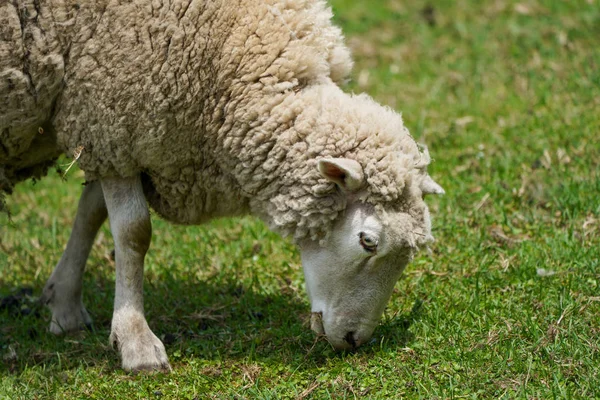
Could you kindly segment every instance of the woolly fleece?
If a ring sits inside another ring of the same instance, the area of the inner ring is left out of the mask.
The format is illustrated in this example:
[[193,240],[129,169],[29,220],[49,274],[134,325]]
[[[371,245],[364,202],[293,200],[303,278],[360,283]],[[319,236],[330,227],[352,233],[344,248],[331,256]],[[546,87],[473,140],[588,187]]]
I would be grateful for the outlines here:
[[299,239],[325,240],[336,217],[345,209],[349,196],[319,174],[317,163],[322,157],[346,157],[360,162],[367,180],[356,196],[381,210],[400,210],[413,216],[414,231],[429,235],[427,210],[418,187],[424,176],[429,155],[420,152],[398,114],[373,102],[367,95],[347,95],[336,86],[348,76],[352,63],[340,30],[331,24],[331,11],[322,0],[134,1],[16,0],[0,3],[0,192],[10,192],[15,183],[30,176],[41,176],[61,152],[76,158],[88,181],[104,177],[142,174],[145,192],[151,206],[163,217],[176,223],[197,224],[213,217],[251,212],[262,217],[276,232]]

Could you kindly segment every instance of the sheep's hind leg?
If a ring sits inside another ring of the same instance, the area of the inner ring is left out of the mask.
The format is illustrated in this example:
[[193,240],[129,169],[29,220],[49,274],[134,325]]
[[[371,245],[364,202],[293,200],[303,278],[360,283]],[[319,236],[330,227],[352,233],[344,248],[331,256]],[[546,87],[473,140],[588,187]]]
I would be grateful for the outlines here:
[[130,178],[117,178],[103,179],[102,184],[115,246],[116,276],[116,288],[110,342],[121,353],[122,365],[125,370],[171,370],[164,346],[150,329],[144,316],[143,301],[143,278],[144,258],[151,240],[151,223],[147,204],[143,192],[140,176]]
[[85,186],[79,202],[78,209],[72,231],[66,249],[46,284],[41,297],[41,301],[49,306],[52,312],[52,318],[49,330],[56,335],[68,332],[78,330],[84,326],[91,326],[91,320],[82,302],[82,290],[83,276],[86,262],[97,232],[107,216],[107,212],[100,182],[92,182]]

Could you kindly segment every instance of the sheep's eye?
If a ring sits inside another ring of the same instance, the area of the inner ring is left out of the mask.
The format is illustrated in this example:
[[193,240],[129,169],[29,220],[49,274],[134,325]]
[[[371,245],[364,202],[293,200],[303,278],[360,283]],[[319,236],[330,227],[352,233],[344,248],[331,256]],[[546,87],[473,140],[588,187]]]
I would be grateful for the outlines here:
[[365,233],[360,231],[359,236],[359,240],[360,244],[364,249],[366,251],[372,253],[376,251],[377,249],[378,244],[378,240],[369,236]]

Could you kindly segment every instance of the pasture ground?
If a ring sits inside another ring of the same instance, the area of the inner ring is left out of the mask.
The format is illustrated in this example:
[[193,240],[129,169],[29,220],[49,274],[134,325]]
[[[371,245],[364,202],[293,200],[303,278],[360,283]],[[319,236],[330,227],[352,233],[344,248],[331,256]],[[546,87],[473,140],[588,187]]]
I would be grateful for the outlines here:
[[82,183],[80,171],[70,170],[64,183],[56,172],[37,184],[23,183],[9,200],[13,221],[0,216],[0,294],[4,300],[0,315],[0,398],[5,399],[193,399],[216,398],[282,399],[373,398],[600,398],[600,1],[513,0],[433,2],[434,7],[415,0],[356,1],[335,0],[331,3],[355,56],[356,66],[348,90],[368,92],[381,102],[401,111],[413,136],[427,143],[435,161],[429,170],[448,192],[445,196],[429,199],[437,242],[415,259],[399,283],[371,343],[352,353],[336,353],[323,341],[316,341],[308,326],[309,310],[298,253],[290,242],[277,237],[254,218],[222,220],[198,227],[178,227],[153,219],[154,238],[147,258],[145,287],[147,316],[151,327],[164,341],[174,370],[171,374],[127,374],[120,369],[117,354],[107,346],[113,298],[114,264],[110,257],[113,242],[106,226],[100,232],[87,267],[84,300],[95,322],[95,330],[62,339],[46,333],[50,313],[34,302],[66,244]]

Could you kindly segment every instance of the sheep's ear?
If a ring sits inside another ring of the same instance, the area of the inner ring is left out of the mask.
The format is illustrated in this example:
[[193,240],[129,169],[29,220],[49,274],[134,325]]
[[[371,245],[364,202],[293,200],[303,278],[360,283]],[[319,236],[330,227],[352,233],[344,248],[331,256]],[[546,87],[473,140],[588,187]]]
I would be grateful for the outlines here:
[[423,179],[420,186],[422,192],[424,195],[429,194],[445,194],[445,192],[443,188],[437,183],[428,175]]
[[329,158],[319,160],[318,165],[319,171],[323,177],[337,184],[342,190],[349,192],[353,192],[359,189],[363,185],[364,179],[363,169],[357,161],[344,158]]

